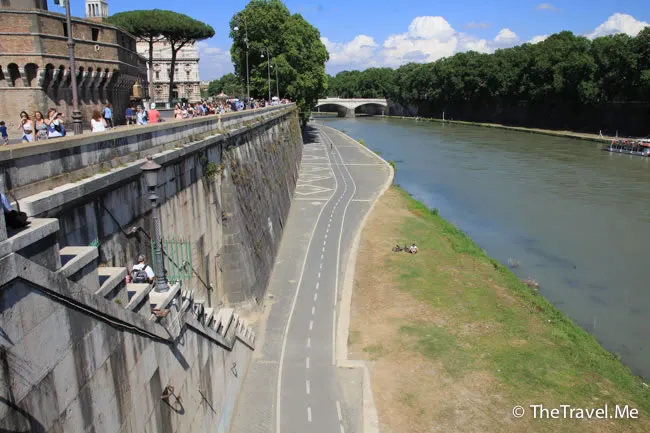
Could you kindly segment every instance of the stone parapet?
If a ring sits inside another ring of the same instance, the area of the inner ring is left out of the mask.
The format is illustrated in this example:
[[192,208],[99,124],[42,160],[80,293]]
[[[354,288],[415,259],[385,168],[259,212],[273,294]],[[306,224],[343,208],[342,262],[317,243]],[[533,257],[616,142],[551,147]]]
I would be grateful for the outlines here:
[[[12,190],[18,199],[46,191],[59,186],[86,178],[98,173],[141,158],[145,154],[150,154],[184,145],[196,140],[202,135],[206,136],[218,134],[219,114],[180,121],[174,121],[117,130],[49,140],[41,143],[27,143],[0,148],[0,174],[4,174],[6,187]],[[222,128],[227,128],[238,123],[243,123],[284,110],[290,110],[296,107],[292,104],[251,111],[236,112],[222,116]]]

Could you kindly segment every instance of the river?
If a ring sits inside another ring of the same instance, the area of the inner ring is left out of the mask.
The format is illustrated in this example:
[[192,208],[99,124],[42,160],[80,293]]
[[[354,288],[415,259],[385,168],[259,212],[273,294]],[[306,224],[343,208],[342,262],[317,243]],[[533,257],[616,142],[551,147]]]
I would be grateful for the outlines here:
[[582,327],[597,337],[606,349],[621,356],[623,362],[639,375],[650,379],[650,286],[646,272],[650,267],[650,159],[603,152],[599,143],[487,128],[374,117],[352,119],[322,118],[318,120],[365,141],[369,148],[381,152],[383,159],[396,161],[396,183],[470,235],[488,254],[506,264],[511,257],[521,263],[513,272],[523,278],[532,278],[540,283],[540,293]]

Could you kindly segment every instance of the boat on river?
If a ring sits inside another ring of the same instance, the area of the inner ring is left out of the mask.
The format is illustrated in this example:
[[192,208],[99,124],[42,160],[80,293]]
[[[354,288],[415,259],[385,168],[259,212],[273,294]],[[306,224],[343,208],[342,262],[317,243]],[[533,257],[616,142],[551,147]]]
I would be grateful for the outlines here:
[[615,139],[602,150],[611,152],[639,156],[650,157],[650,139]]

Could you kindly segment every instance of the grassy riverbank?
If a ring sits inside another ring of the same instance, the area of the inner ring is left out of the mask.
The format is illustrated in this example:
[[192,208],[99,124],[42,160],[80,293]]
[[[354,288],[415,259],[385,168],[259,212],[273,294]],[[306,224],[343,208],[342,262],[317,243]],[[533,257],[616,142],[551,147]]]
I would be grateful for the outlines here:
[[[369,360],[374,394],[383,431],[404,433],[417,432],[576,431],[605,432],[650,431],[650,389],[614,356],[602,348],[594,338],[573,323],[535,291],[525,285],[505,267],[489,257],[458,229],[396,187],[392,187],[378,202],[363,232],[356,270],[349,341],[350,357]],[[638,420],[533,420],[531,404],[554,408],[564,404],[585,408],[610,407],[609,414],[614,415],[613,405],[627,405],[640,411]],[[390,252],[393,245],[416,242],[421,250],[417,255]],[[511,413],[515,405],[522,405],[527,412],[518,420]]]

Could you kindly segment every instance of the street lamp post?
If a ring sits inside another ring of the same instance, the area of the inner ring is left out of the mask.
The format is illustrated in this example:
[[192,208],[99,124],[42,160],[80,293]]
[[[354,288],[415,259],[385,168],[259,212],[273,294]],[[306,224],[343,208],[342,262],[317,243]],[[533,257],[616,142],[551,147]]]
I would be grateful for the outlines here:
[[264,57],[264,53],[265,51],[268,57],[267,65],[268,85],[268,93],[269,97],[268,100],[270,104],[271,98],[271,90],[270,71],[271,55],[269,49],[266,47],[262,47],[263,54],[261,55],[262,59]]
[[140,167],[144,174],[149,194],[147,198],[151,201],[152,205],[153,220],[154,226],[154,236],[155,252],[156,270],[155,268],[156,279],[155,292],[166,292],[170,289],[164,272],[163,256],[161,238],[161,230],[157,204],[158,197],[155,191],[158,184],[158,176],[159,172],[162,167],[154,161],[151,156],[147,156],[147,162]]
[[276,95],[280,100],[279,95],[279,88],[278,71],[278,67],[277,63],[274,63],[273,67],[274,67],[276,75]]
[[[249,55],[249,42],[247,30],[247,23],[245,15],[241,15],[241,20],[242,18],[244,26],[245,32],[245,36],[244,41],[246,45],[246,69],[247,91],[247,105],[251,104],[250,103],[250,96],[249,73],[249,61],[248,63]],[[237,31],[239,30],[239,26],[235,26],[233,30]],[[240,16],[237,16],[237,20],[239,22]]]
[[74,50],[75,43],[72,36],[72,28],[70,6],[70,0],[65,0],[66,18],[66,22],[68,37],[67,43],[69,51],[69,59],[71,74],[71,79],[73,110],[72,114],[73,124],[73,130],[75,135],[81,135],[83,132],[82,121],[82,117],[79,110],[78,101],[77,74]]

